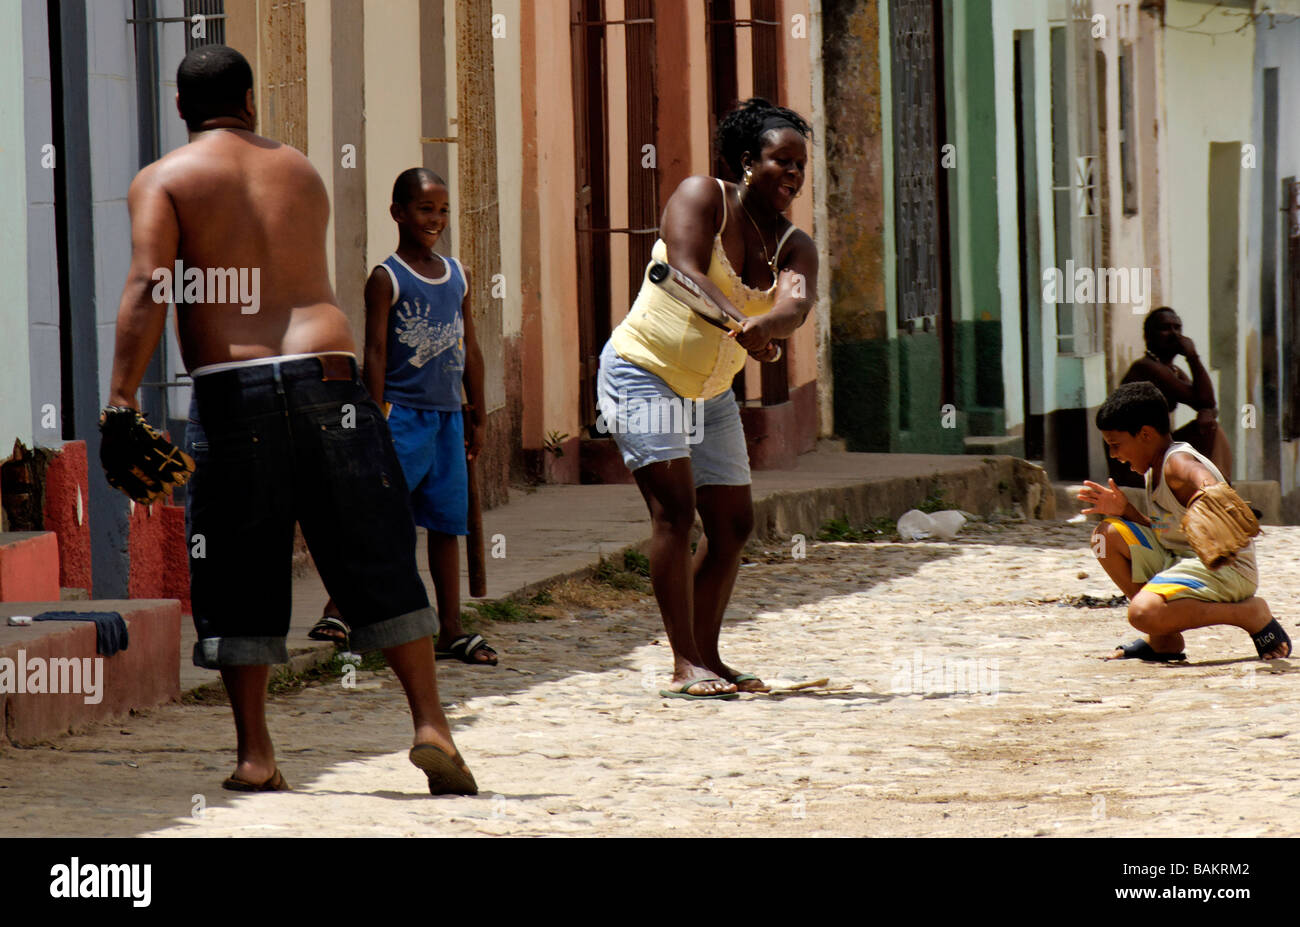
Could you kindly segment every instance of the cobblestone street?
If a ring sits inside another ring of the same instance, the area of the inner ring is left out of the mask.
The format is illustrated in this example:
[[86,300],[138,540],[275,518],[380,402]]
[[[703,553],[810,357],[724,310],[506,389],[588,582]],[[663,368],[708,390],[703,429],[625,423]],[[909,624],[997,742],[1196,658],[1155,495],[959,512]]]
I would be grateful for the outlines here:
[[[1116,592],[1090,555],[1087,525],[1050,522],[991,524],[979,521],[951,542],[808,543],[806,559],[775,545],[743,567],[722,637],[724,659],[780,687],[825,680],[818,686],[718,703],[662,699],[670,658],[651,596],[585,583],[560,587],[548,621],[485,623],[484,632],[503,655],[495,671],[439,663],[442,689],[457,740],[483,790],[477,798],[431,798],[405,755],[409,737],[405,699],[390,671],[361,672],[353,689],[334,679],[275,696],[269,710],[280,763],[294,793],[236,796],[217,787],[233,766],[233,730],[226,704],[176,704],[31,749],[5,749],[0,762],[0,834],[123,835],[949,835],[1295,835],[1300,828],[1284,810],[1300,797],[1300,750],[1295,733],[1295,661],[1257,662],[1247,635],[1228,627],[1188,633],[1186,666],[1100,661],[1116,643],[1134,638],[1121,607],[1097,607]],[[1294,638],[1300,573],[1300,528],[1270,527],[1258,541],[1263,595]]]

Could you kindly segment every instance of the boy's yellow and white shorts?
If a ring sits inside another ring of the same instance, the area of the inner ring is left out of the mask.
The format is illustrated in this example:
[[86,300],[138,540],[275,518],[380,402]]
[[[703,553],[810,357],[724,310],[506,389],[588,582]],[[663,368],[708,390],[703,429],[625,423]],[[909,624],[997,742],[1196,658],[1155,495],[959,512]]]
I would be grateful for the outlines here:
[[1151,528],[1119,517],[1107,517],[1103,521],[1113,526],[1129,547],[1133,581],[1144,583],[1143,590],[1157,593],[1167,601],[1184,598],[1213,602],[1238,602],[1254,596],[1258,584],[1230,566],[1211,571],[1193,552],[1172,550],[1162,546]]

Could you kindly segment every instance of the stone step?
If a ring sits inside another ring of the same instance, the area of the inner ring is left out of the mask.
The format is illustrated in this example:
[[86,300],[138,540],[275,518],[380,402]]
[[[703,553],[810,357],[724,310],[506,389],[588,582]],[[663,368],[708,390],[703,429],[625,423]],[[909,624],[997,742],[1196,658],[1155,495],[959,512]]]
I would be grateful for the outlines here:
[[60,599],[58,538],[54,532],[46,531],[0,533],[0,602],[26,600],[39,601]]
[[1025,453],[1024,436],[1012,435],[995,435],[993,436],[966,436],[964,440],[964,454],[989,456],[996,455],[1004,455],[1023,458]]
[[[0,602],[0,713],[4,726],[0,739],[16,745],[35,744],[84,725],[175,700],[180,696],[180,605],[176,600],[137,599],[129,600]],[[90,621],[44,621],[21,627],[8,626],[8,617],[16,615],[34,616],[52,611],[116,611],[125,618],[130,638],[128,648],[105,658],[97,653],[95,624]],[[37,672],[44,677],[47,690],[57,680],[60,692],[17,691],[21,675],[24,690]],[[71,660],[80,661],[75,671],[66,661]]]

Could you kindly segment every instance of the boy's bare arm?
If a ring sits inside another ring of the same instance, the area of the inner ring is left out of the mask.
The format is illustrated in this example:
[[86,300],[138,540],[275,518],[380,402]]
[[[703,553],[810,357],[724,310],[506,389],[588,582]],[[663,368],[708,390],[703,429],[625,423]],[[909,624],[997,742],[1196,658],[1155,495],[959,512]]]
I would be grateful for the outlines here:
[[393,296],[392,283],[386,270],[376,267],[367,281],[364,294],[366,311],[363,380],[368,391],[376,403],[382,404],[387,362],[387,339],[389,314]]
[[[109,405],[137,408],[136,393],[151,357],[165,330],[168,303],[152,299],[155,269],[164,268],[171,273],[177,255],[180,231],[178,219],[169,194],[155,178],[155,172],[145,168],[129,187],[128,204],[131,219],[132,257],[118,312],[114,359],[109,395]],[[181,281],[172,281],[175,288]]]
[[1171,491],[1182,505],[1186,506],[1194,494],[1200,489],[1219,482],[1210,470],[1189,453],[1178,453],[1167,458],[1164,464],[1164,476]]

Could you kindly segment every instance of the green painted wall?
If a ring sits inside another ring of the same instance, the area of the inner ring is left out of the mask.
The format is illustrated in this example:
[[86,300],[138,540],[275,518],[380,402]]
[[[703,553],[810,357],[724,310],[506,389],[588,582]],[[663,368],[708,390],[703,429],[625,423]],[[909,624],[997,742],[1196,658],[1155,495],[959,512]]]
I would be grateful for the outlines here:
[[[966,435],[1004,435],[1006,426],[998,234],[993,32],[991,0],[944,4],[946,141],[955,146],[956,164],[938,178],[947,185],[950,237],[948,255],[951,271],[955,416],[943,417],[941,345],[935,331],[899,332],[896,322],[896,250],[893,208],[893,118],[888,0],[826,0],[828,152],[836,150],[838,139],[868,138],[867,152],[847,165],[832,160],[830,202],[832,256],[832,364],[836,431],[851,451],[962,453]],[[878,70],[859,65],[863,55],[845,55],[846,44],[872,41],[879,50]],[[874,223],[876,214],[884,217],[878,230]]]

